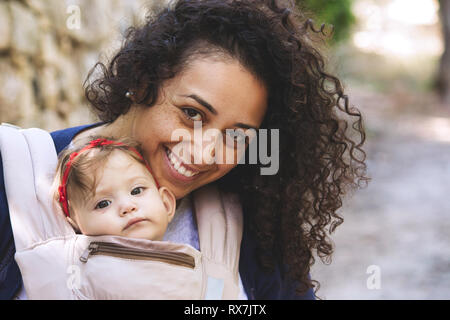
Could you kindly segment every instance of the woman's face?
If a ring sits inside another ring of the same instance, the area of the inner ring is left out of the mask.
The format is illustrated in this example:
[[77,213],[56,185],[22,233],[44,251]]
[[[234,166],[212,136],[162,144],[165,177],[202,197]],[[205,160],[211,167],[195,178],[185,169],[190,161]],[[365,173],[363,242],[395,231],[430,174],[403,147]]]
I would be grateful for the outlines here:
[[[267,108],[267,94],[265,86],[236,61],[221,61],[206,58],[195,60],[182,72],[163,86],[158,102],[150,108],[137,106],[132,107],[134,122],[132,135],[142,144],[144,155],[150,166],[155,177],[160,184],[168,188],[179,198],[202,186],[218,179],[226,174],[237,165],[237,148],[226,141],[226,129],[244,129],[253,128],[258,129],[262,122]],[[207,138],[199,139],[199,130],[194,135],[194,120],[198,129],[200,123],[202,132],[214,133]],[[222,156],[226,154],[235,153],[234,161],[227,160]],[[210,161],[211,157],[218,157],[221,150],[222,161]],[[220,149],[215,148],[219,138],[224,141]],[[172,135],[183,131],[183,136],[176,139]],[[218,129],[213,131],[207,129]],[[183,151],[179,152],[181,146]]]

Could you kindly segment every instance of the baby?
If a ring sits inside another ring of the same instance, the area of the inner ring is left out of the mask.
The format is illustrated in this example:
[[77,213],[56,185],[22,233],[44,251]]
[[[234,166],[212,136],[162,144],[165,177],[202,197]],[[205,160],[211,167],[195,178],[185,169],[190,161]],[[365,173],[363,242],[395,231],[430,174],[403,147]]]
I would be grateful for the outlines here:
[[[162,299],[189,300],[211,298],[235,299],[239,294],[238,271],[239,251],[242,234],[242,212],[231,195],[221,194],[217,187],[212,186],[196,191],[194,195],[195,214],[202,253],[188,244],[166,241],[161,241],[174,214],[176,203],[174,195],[164,187],[159,187],[135,144],[126,140],[114,141],[103,138],[93,140],[62,152],[57,160],[54,142],[48,133],[40,129],[18,130],[8,128],[0,131],[0,139],[5,131],[15,143],[6,152],[2,152],[4,163],[11,163],[23,158],[23,164],[5,175],[8,188],[19,196],[8,199],[12,213],[11,218],[16,248],[15,259],[22,275],[24,292],[29,299]],[[36,157],[29,157],[31,149],[36,151]],[[55,164],[58,159],[58,163],[55,178]]]
[[176,204],[175,195],[165,187],[159,187],[148,166],[138,150],[137,144],[130,140],[111,140],[104,138],[98,138],[84,145],[65,150],[59,157],[55,184],[59,186],[57,190],[56,197],[68,221],[77,232],[90,236],[107,235],[114,235],[152,240],[162,240],[168,225],[174,215]]

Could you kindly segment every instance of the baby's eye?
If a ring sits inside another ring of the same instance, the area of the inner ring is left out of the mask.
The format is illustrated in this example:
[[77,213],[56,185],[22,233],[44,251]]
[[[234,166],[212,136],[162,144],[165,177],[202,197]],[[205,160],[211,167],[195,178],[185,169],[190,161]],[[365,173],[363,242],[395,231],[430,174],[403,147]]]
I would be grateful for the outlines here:
[[103,200],[99,202],[98,202],[96,206],[95,205],[95,209],[101,209],[105,208],[111,204],[111,201],[109,200]]
[[187,116],[187,117],[193,121],[202,121],[202,117],[201,113],[196,110],[192,108],[184,108],[183,111]]
[[143,192],[143,187],[138,187],[134,188],[131,192],[131,195],[137,195]]

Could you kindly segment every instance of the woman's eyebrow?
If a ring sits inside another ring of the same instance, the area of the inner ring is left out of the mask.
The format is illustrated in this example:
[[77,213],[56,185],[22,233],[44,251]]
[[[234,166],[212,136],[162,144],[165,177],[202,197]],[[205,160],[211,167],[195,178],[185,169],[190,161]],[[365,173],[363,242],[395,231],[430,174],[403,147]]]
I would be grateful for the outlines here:
[[240,127],[246,129],[251,129],[258,130],[258,128],[253,126],[248,125],[243,123],[236,123],[235,126]]
[[210,104],[200,97],[198,95],[194,94],[189,94],[191,95],[182,95],[180,96],[187,97],[193,99],[210,111],[212,113],[215,115],[217,115],[218,114],[216,110]]
[[[218,113],[217,110],[212,107],[212,105],[207,102],[196,94],[191,94],[189,95],[180,95],[183,97],[187,97],[193,99],[210,111],[212,113],[215,115],[219,114]],[[246,129],[250,129],[259,130],[254,126],[248,125],[243,123],[236,123],[235,126],[240,127]]]

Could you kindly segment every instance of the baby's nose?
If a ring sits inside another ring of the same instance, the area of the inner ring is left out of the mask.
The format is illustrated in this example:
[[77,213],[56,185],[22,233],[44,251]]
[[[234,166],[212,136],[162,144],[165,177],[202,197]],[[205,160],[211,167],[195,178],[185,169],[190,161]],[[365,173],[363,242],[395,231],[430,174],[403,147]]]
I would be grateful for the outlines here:
[[120,212],[122,216],[126,215],[133,212],[137,210],[137,208],[136,204],[131,201],[128,201],[122,205]]

